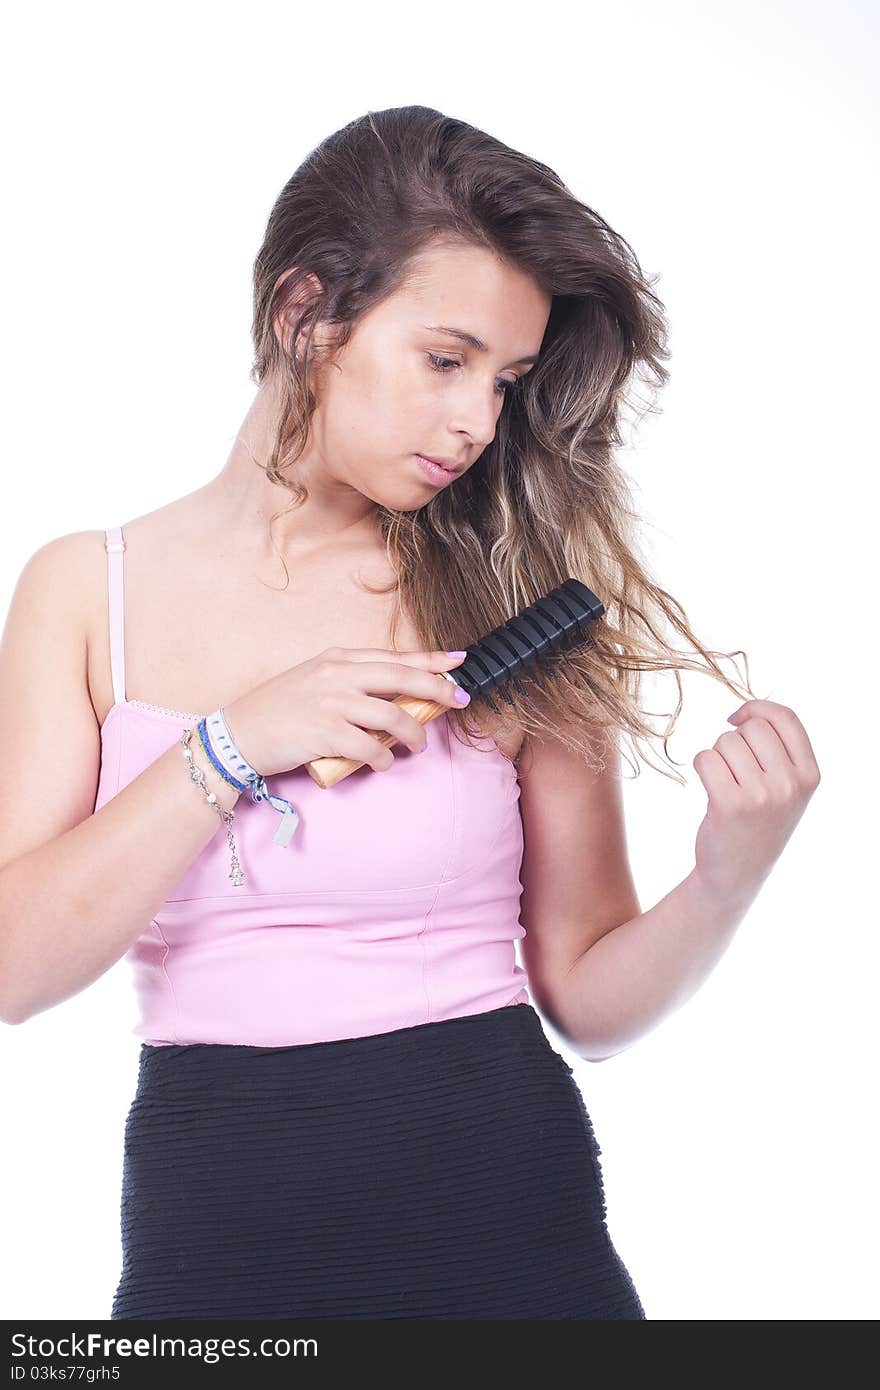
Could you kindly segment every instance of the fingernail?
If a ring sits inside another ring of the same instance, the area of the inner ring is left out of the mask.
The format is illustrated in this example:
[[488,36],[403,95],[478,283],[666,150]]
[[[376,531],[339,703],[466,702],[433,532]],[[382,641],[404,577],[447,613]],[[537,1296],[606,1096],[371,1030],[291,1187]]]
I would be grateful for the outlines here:
[[460,687],[457,687],[455,693],[455,700],[460,704],[464,705],[469,703],[471,697],[467,691]]
[[738,712],[736,712],[727,718],[727,722],[735,722]]
[[453,658],[459,658],[463,657],[467,655],[466,651],[448,651],[444,654]]

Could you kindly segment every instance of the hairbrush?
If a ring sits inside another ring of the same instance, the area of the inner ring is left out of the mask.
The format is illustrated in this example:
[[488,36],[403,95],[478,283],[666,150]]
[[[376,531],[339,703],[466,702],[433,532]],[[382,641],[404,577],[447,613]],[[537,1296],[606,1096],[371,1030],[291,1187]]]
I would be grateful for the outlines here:
[[[510,705],[514,704],[506,688],[509,681],[524,698],[529,697],[528,681],[533,681],[543,690],[542,674],[550,678],[556,663],[566,661],[569,650],[589,640],[588,624],[604,614],[604,606],[592,591],[575,578],[567,578],[564,583],[467,648],[467,655],[453,672],[437,673],[468,691],[472,702],[484,699],[497,714],[501,712],[493,697],[494,691]],[[365,764],[347,757],[323,756],[303,764],[311,777],[321,788],[329,788]],[[447,705],[410,696],[399,696],[393,701],[423,724],[448,711]],[[376,740],[388,748],[398,741],[396,735],[376,733]]]

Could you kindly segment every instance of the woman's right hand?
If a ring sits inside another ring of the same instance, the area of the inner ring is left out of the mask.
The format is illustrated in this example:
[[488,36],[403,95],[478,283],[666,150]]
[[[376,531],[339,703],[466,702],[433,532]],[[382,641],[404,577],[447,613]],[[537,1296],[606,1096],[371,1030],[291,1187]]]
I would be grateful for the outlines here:
[[425,726],[393,701],[401,695],[437,702],[459,710],[468,702],[456,702],[455,691],[462,689],[438,673],[457,667],[464,658],[437,651],[396,652],[383,649],[332,648],[258,685],[222,709],[232,737],[246,760],[264,777],[291,770],[322,756],[341,756],[370,766],[377,771],[387,770],[395,763],[392,751],[366,730],[386,732],[418,753],[426,746]]

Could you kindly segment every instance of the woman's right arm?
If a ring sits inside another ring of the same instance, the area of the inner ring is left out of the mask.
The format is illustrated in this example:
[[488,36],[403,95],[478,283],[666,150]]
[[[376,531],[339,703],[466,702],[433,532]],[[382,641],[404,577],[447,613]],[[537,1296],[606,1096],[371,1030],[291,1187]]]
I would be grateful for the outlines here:
[[[82,573],[94,565],[95,533],[81,532],[53,540],[31,557],[19,578],[0,643],[0,1011],[0,1020],[18,1023],[84,989],[125,953],[167,899],[171,889],[213,836],[224,831],[218,815],[191,778],[177,741],[95,813],[94,808],[100,770],[101,734],[88,692]],[[454,708],[465,692],[445,677],[467,654],[430,651],[395,652],[381,649],[330,648],[278,674],[224,706],[243,755],[266,777],[322,756],[342,756],[382,772],[394,764],[394,755],[371,731],[385,731],[418,752],[426,746],[423,723],[394,700],[396,693]],[[194,759],[224,806],[231,809],[241,795],[220,777],[200,749],[193,748]]]
[[[0,776],[0,1020],[17,1024],[81,991],[115,964],[161,908],[172,888],[216,833],[225,834],[220,818],[190,777],[179,740],[93,814],[100,769],[100,730],[87,688],[83,575],[94,562],[94,533],[80,532],[52,540],[30,558],[19,577],[0,642],[0,733],[3,758]],[[194,741],[193,758],[222,805],[232,810],[241,795],[218,775]]]

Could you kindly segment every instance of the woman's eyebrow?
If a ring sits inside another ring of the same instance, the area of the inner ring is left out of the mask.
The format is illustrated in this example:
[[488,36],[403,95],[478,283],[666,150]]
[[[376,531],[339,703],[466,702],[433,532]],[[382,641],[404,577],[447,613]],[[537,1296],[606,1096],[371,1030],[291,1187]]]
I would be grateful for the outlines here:
[[[473,334],[461,329],[439,325],[423,325],[422,327],[432,331],[444,333],[457,338],[479,351],[488,351],[487,344]],[[533,355],[525,356],[507,365],[510,366],[535,363],[538,359],[538,353]]]

